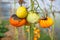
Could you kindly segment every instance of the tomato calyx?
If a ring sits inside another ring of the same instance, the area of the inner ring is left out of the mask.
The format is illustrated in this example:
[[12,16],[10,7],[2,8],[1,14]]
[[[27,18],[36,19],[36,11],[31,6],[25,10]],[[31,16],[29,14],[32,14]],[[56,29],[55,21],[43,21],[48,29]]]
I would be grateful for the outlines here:
[[40,20],[47,20],[49,18],[46,17],[44,17]]
[[18,1],[20,5],[21,4],[22,6],[23,3],[27,3],[23,0],[20,0]]
[[11,16],[14,20],[18,20],[20,22],[22,19],[23,18],[19,18],[15,15],[17,14],[14,14]]
[[14,20],[21,19],[17,17],[16,14],[14,14],[11,16]]

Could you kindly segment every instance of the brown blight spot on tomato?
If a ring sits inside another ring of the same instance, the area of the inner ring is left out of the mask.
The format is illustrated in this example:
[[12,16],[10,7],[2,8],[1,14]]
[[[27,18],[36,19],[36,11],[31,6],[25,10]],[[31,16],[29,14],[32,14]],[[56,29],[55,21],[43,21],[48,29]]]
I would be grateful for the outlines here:
[[49,28],[52,24],[53,26],[54,22],[52,18],[48,17],[46,19],[44,18],[40,19],[39,22],[39,23],[42,28]]
[[22,19],[18,18],[14,13],[10,18],[9,20],[11,25],[15,26],[16,27],[20,27],[26,24],[26,19]]

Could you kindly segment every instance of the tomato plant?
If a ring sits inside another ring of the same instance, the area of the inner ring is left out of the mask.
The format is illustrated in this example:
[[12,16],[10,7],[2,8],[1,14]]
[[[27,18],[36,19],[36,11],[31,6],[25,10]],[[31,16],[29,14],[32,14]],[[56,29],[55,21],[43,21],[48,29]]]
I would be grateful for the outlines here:
[[[24,28],[23,28],[24,32],[27,32],[27,35],[28,35],[28,32],[30,35],[29,36],[30,37],[30,40],[38,40],[39,39],[40,40],[40,30],[41,28],[40,27],[45,28],[45,29],[48,29],[48,32],[51,32],[49,33],[51,40],[53,40],[53,37],[54,35],[52,36],[52,32],[50,31],[50,28],[54,24],[54,20],[51,17],[49,17],[49,15],[48,15],[49,11],[45,7],[43,9],[40,7],[39,2],[37,0],[30,0],[31,3],[30,3],[32,5],[27,8],[27,7],[23,5],[24,0],[19,0],[19,4],[21,5],[17,8],[16,13],[13,15],[10,18],[9,20],[10,20],[10,24],[13,25],[14,27],[20,27],[24,25]],[[50,9],[52,14],[52,3],[51,3],[51,7]],[[42,0],[43,3],[44,5],[45,6],[44,0]],[[53,30],[52,31],[54,31],[54,26],[52,27]],[[35,27],[38,29],[34,30]],[[36,27],[36,24],[38,24],[38,26]],[[42,16],[39,15],[42,13]],[[26,27],[26,25],[30,27]],[[43,17],[42,19],[41,17]],[[37,3],[35,4],[35,3]],[[37,6],[36,5],[37,4]],[[29,9],[29,8],[31,8]],[[38,23],[39,22],[39,24]],[[41,25],[39,26],[39,25]],[[17,40],[19,40],[17,39]],[[54,14],[53,14],[54,15]],[[43,16],[44,16],[44,17]],[[25,29],[25,30],[24,29]],[[50,34],[51,34],[51,35]],[[28,37],[28,36],[27,36]]]

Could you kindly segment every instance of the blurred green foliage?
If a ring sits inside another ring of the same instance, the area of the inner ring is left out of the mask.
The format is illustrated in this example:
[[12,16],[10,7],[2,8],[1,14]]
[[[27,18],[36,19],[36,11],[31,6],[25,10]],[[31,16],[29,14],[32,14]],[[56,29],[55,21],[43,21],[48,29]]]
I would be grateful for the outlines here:
[[2,38],[6,36],[4,33],[8,31],[8,28],[4,27],[10,23],[6,20],[0,20],[0,38]]
[[51,40],[50,36],[48,35],[48,31],[46,34],[43,30],[40,32],[41,38],[40,36],[39,40]]

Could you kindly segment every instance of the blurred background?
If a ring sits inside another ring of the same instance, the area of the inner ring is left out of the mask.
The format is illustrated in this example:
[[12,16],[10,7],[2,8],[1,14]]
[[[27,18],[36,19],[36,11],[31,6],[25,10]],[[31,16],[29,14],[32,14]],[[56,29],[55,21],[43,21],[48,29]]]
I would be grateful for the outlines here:
[[[8,20],[10,16],[11,15],[15,13],[15,9],[17,9],[18,5],[19,7],[18,0],[13,1],[15,0],[0,0],[0,20]],[[56,17],[55,16],[56,21],[55,26],[55,31],[57,38],[57,40],[60,40],[60,0],[56,0],[53,2],[54,10],[59,11],[55,13]],[[46,5],[47,10],[49,7],[50,1],[48,0],[44,0]],[[43,9],[44,5],[42,4],[41,0],[38,0],[39,3],[42,9]],[[29,3],[30,4],[29,0],[25,0],[27,4],[25,4],[26,7]],[[16,5],[14,7],[14,3],[15,1]],[[51,16],[52,16],[52,15],[51,14]]]

